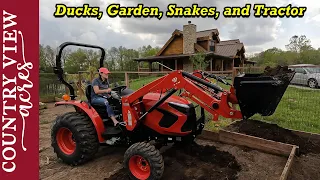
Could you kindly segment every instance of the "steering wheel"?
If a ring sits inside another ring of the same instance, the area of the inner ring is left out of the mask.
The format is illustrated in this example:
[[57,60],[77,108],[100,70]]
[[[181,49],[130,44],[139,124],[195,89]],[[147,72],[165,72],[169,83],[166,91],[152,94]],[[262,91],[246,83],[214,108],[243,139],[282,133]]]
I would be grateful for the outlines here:
[[123,85],[121,86],[119,86],[112,88],[112,91],[116,91],[121,92],[122,90],[127,88],[127,86]]

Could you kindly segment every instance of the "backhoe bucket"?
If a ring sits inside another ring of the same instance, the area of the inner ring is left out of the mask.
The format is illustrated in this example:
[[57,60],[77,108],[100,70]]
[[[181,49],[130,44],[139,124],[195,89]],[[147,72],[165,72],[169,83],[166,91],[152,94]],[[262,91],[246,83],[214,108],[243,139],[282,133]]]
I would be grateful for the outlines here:
[[234,78],[234,85],[236,92],[236,94],[243,117],[243,119],[248,119],[257,113],[263,116],[268,116],[272,115],[275,111],[280,101],[295,73],[290,70],[286,67],[281,67],[279,66],[273,69],[267,67],[264,73],[260,74],[245,74]]

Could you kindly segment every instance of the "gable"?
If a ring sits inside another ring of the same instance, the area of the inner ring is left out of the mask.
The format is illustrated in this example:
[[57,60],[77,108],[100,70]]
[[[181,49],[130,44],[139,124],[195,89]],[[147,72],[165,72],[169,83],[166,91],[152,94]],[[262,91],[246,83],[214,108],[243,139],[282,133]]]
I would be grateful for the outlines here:
[[208,51],[209,43],[209,41],[198,41],[197,44],[201,46],[203,48]]
[[174,36],[172,40],[166,45],[165,45],[163,50],[162,51],[158,56],[168,55],[172,55],[183,54],[183,40],[182,36]]
[[196,52],[206,52],[206,49],[205,49],[197,43],[195,43],[194,46]]

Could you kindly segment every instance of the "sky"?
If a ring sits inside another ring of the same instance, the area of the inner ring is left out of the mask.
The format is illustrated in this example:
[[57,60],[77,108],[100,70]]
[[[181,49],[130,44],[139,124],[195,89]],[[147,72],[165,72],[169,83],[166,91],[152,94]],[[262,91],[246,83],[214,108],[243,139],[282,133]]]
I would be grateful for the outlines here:
[[[136,49],[144,45],[158,46],[162,47],[171,36],[172,32],[176,29],[182,30],[184,25],[190,21],[197,26],[197,31],[205,30],[215,28],[219,30],[221,40],[238,39],[244,43],[247,55],[251,55],[273,47],[276,47],[285,50],[285,45],[289,43],[289,39],[294,35],[304,35],[311,40],[311,45],[315,48],[320,48],[320,3],[315,0],[267,0],[263,1],[235,0],[174,0],[112,0],[74,0],[70,1],[66,0],[40,0],[40,43],[44,45],[49,45],[55,47],[66,41],[73,41],[98,45],[102,46],[106,48],[123,46],[127,48],[131,48]],[[307,9],[303,18],[256,18],[252,15],[248,18],[224,18],[220,13],[220,17],[216,20],[212,18],[168,18],[164,15],[161,20],[154,18],[111,18],[106,15],[106,9],[110,3],[118,3],[122,6],[137,6],[138,3],[142,3],[146,6],[157,6],[165,13],[168,3],[175,3],[179,6],[190,6],[196,2],[201,6],[211,6],[216,7],[222,13],[224,7],[229,6],[238,6],[243,7],[247,3],[263,3],[267,6],[275,6],[277,7],[290,5],[295,6],[305,6]],[[56,18],[53,16],[56,3],[63,3],[69,6],[82,6],[84,2],[93,6],[99,6],[104,15],[101,20],[94,18]]]

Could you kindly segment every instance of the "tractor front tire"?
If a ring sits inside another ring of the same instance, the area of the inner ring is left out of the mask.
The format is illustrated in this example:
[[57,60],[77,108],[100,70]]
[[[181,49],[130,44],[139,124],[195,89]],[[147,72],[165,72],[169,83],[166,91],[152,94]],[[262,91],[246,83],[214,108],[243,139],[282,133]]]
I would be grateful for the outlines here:
[[156,180],[161,179],[164,169],[164,163],[162,155],[161,155],[159,150],[155,148],[156,147],[148,143],[143,142],[139,142],[130,146],[125,153],[124,158],[124,166],[130,179],[135,179],[133,180],[141,179]]
[[92,122],[87,115],[77,112],[69,112],[57,117],[53,124],[51,132],[51,144],[58,158],[60,158],[64,163],[75,166],[78,165],[83,164],[92,159],[98,150],[99,148],[99,143],[96,131],[94,126]]

